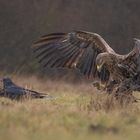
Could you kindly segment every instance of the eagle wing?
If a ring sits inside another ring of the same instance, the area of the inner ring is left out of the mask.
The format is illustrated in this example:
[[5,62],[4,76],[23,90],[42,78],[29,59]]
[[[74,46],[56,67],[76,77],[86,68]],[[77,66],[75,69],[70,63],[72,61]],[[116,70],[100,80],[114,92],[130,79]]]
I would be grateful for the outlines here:
[[124,59],[122,64],[127,71],[128,74],[129,72],[129,76],[133,77],[133,76],[137,75],[138,72],[140,72],[140,40],[138,39],[134,39],[134,44],[135,42],[133,50],[128,54],[129,55],[124,56]]
[[82,74],[89,78],[94,78],[98,76],[101,80],[108,80],[109,76],[109,73],[105,65],[103,67],[99,75],[97,72],[96,63],[96,58],[99,53],[106,52],[114,52],[112,48],[109,47],[109,46],[101,36],[95,33],[93,33],[82,31],[73,31],[75,32],[65,33],[55,33],[47,35],[41,37],[40,40],[33,44],[32,48],[33,48],[35,54],[39,61],[44,67],[58,67],[75,68],[79,69]]

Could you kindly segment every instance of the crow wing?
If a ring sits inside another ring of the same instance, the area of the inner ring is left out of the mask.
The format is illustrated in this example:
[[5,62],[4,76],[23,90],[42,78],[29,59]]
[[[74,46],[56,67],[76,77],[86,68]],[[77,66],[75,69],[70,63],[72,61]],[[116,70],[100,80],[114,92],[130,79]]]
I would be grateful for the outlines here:
[[114,52],[112,48],[109,47],[109,46],[101,36],[95,33],[93,33],[82,31],[73,31],[75,32],[65,33],[55,33],[47,35],[41,37],[40,40],[35,43],[32,47],[36,56],[41,64],[45,67],[60,67],[75,68],[79,69],[82,74],[89,78],[94,78],[98,76],[101,80],[108,80],[109,76],[109,73],[106,67],[107,66],[103,66],[102,70],[99,75],[98,73],[97,75],[96,62],[96,58],[99,53],[106,52],[110,52],[108,53]]

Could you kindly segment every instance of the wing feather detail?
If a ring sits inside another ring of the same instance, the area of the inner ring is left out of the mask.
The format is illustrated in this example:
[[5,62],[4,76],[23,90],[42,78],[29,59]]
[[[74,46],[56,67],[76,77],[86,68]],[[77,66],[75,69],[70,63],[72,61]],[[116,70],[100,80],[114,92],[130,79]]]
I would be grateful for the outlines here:
[[140,40],[138,39],[134,39],[134,46],[133,50],[129,53],[130,54],[124,55],[124,58],[122,62],[121,61],[121,66],[123,66],[123,68],[126,72],[126,74],[127,72],[129,77],[134,77],[139,71],[140,73]]
[[[106,52],[114,52],[112,48],[109,47],[109,46],[101,36],[95,33],[93,33],[82,31],[73,31],[75,32],[67,33],[55,33],[47,35],[41,37],[39,41],[35,42],[33,46],[32,47],[35,54],[39,62],[40,63],[45,67],[59,67],[66,68],[64,67],[71,68],[75,68],[79,69],[82,74],[89,78],[96,78],[98,74],[97,75],[96,62],[96,58],[99,53]],[[104,79],[104,81],[106,77],[109,77],[109,73],[107,71],[106,67],[104,67],[100,75],[100,79]]]

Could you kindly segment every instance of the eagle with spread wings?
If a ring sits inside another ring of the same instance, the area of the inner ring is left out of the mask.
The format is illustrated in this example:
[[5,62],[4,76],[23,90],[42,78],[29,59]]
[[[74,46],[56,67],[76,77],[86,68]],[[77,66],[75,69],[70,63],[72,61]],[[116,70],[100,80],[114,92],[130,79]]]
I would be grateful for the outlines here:
[[38,41],[34,43],[32,47],[36,56],[37,57],[39,62],[44,66],[42,67],[69,68],[75,68],[77,69],[84,75],[88,78],[92,79],[97,81],[98,80],[106,85],[106,88],[109,89],[109,87],[113,87],[111,83],[119,84],[128,79],[135,77],[135,76],[140,70],[140,40],[136,39],[134,39],[134,46],[133,50],[129,53],[125,55],[120,55],[116,53],[100,35],[96,33],[94,33],[83,31],[72,31],[74,32],[66,33],[54,33],[42,36]]

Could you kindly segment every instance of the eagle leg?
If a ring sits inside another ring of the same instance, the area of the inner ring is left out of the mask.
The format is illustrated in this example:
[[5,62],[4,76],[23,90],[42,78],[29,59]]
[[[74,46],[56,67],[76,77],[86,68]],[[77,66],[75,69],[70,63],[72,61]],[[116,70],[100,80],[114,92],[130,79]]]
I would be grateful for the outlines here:
[[114,95],[117,100],[122,104],[123,102],[123,104],[126,103],[133,103],[138,101],[138,99],[137,98],[133,96],[133,91],[134,91],[131,87],[132,82],[131,79],[126,79],[128,80],[125,80],[120,84],[117,86],[114,92]]
[[112,80],[107,84],[106,89],[106,90],[108,94],[112,94],[114,90],[118,83],[116,82],[118,81]]

